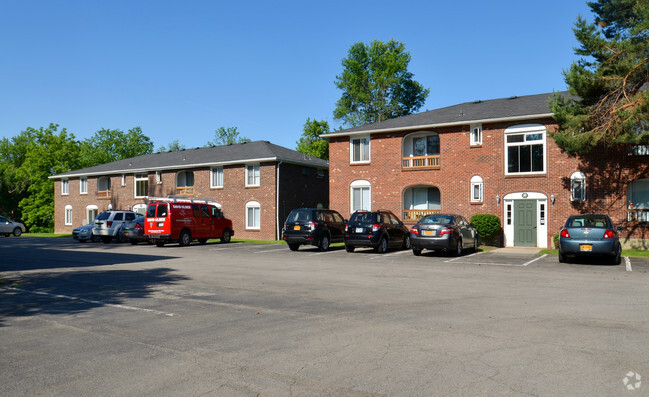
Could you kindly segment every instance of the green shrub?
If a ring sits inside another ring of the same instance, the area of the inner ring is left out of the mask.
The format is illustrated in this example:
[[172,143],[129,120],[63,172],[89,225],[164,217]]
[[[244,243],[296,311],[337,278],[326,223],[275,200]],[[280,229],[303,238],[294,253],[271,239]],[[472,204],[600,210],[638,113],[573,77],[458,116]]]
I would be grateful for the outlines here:
[[554,248],[558,248],[559,243],[559,239],[560,235],[559,233],[555,234],[554,234],[552,239],[554,244]]
[[477,233],[480,238],[484,239],[488,239],[496,235],[500,231],[501,227],[501,222],[499,217],[495,215],[489,214],[476,214],[471,217],[470,222],[473,223]]

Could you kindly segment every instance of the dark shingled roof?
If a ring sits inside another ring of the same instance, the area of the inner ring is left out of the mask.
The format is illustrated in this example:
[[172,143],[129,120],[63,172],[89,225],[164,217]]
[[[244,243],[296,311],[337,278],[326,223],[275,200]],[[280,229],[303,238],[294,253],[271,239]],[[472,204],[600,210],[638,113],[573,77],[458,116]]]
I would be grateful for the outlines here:
[[[366,132],[388,132],[394,130],[405,130],[425,126],[436,126],[466,124],[474,122],[486,122],[490,120],[500,120],[541,117],[549,117],[552,113],[547,102],[553,93],[542,94],[469,102],[393,119],[389,119],[382,122],[356,127],[339,131],[334,131],[322,136],[340,136],[350,134]],[[558,92],[562,95],[567,95],[567,92]]]
[[170,152],[165,152],[149,154],[55,175],[50,178],[58,178],[74,176],[99,175],[122,173],[144,172],[152,170],[157,170],[191,168],[202,166],[243,163],[247,161],[282,161],[297,164],[301,164],[318,168],[328,168],[328,162],[324,160],[264,141],[255,141],[246,143],[190,149]]

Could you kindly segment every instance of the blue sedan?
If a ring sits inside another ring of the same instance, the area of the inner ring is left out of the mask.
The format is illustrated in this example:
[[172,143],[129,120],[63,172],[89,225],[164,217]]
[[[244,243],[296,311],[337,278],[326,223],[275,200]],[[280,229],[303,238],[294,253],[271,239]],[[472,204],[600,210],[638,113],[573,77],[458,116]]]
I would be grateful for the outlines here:
[[607,257],[610,264],[617,265],[621,264],[621,246],[618,232],[623,228],[614,226],[611,220],[607,215],[591,214],[585,214],[570,216],[560,231],[559,244],[559,261],[563,263],[568,261],[568,257]]

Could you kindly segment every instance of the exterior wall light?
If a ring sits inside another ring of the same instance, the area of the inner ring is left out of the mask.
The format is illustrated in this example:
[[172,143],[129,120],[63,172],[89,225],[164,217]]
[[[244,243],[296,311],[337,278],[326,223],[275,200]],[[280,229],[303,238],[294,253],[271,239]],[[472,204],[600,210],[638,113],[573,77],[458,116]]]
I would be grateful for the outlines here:
[[555,203],[555,198],[554,194],[551,194],[550,198],[551,200],[552,205],[556,204]]
[[501,199],[499,195],[496,196],[496,201],[498,206],[500,205]]

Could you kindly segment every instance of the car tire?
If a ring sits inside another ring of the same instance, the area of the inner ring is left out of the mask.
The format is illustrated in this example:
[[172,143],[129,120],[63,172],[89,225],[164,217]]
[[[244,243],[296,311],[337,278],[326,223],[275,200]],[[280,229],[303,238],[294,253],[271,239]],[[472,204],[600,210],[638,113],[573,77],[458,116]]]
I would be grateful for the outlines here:
[[560,263],[566,263],[566,255],[559,251],[558,255],[558,259]]
[[346,251],[352,253],[350,252],[354,252],[355,248],[355,246],[345,244],[345,249]]
[[231,231],[229,229],[225,229],[220,239],[221,243],[230,243],[232,235]]
[[20,237],[22,233],[22,230],[18,227],[16,227],[13,231],[13,235],[16,237]]
[[288,243],[288,246],[291,251],[297,251],[299,248],[300,244],[294,243]]
[[478,240],[477,235],[474,239],[474,241],[473,245],[472,250],[474,253],[478,252]]
[[621,246],[618,246],[615,256],[614,254],[611,259],[611,264],[616,266],[621,264]]
[[179,240],[179,244],[181,247],[188,246],[190,245],[191,241],[191,235],[189,231],[188,230],[184,230],[180,233]]
[[158,247],[163,247],[165,244],[165,242],[163,241],[155,241],[155,245]]
[[383,237],[382,237],[375,249],[376,252],[382,254],[386,253],[388,249],[388,242],[387,238]]
[[94,242],[98,242],[102,241],[100,236],[94,235],[95,234],[91,235],[90,241]]
[[463,247],[462,239],[460,237],[457,241],[455,249],[453,253],[454,256],[458,256],[458,257],[462,255]]
[[329,249],[330,243],[330,239],[328,234],[324,234],[321,238],[318,245],[318,249],[321,251],[326,251]]
[[111,242],[112,240],[112,236],[103,236],[102,235],[101,240],[104,244],[107,244]]
[[412,251],[414,256],[420,256],[422,253],[422,249],[417,248],[413,248]]
[[409,234],[405,236],[402,246],[402,249],[407,250],[411,248],[411,243]]

